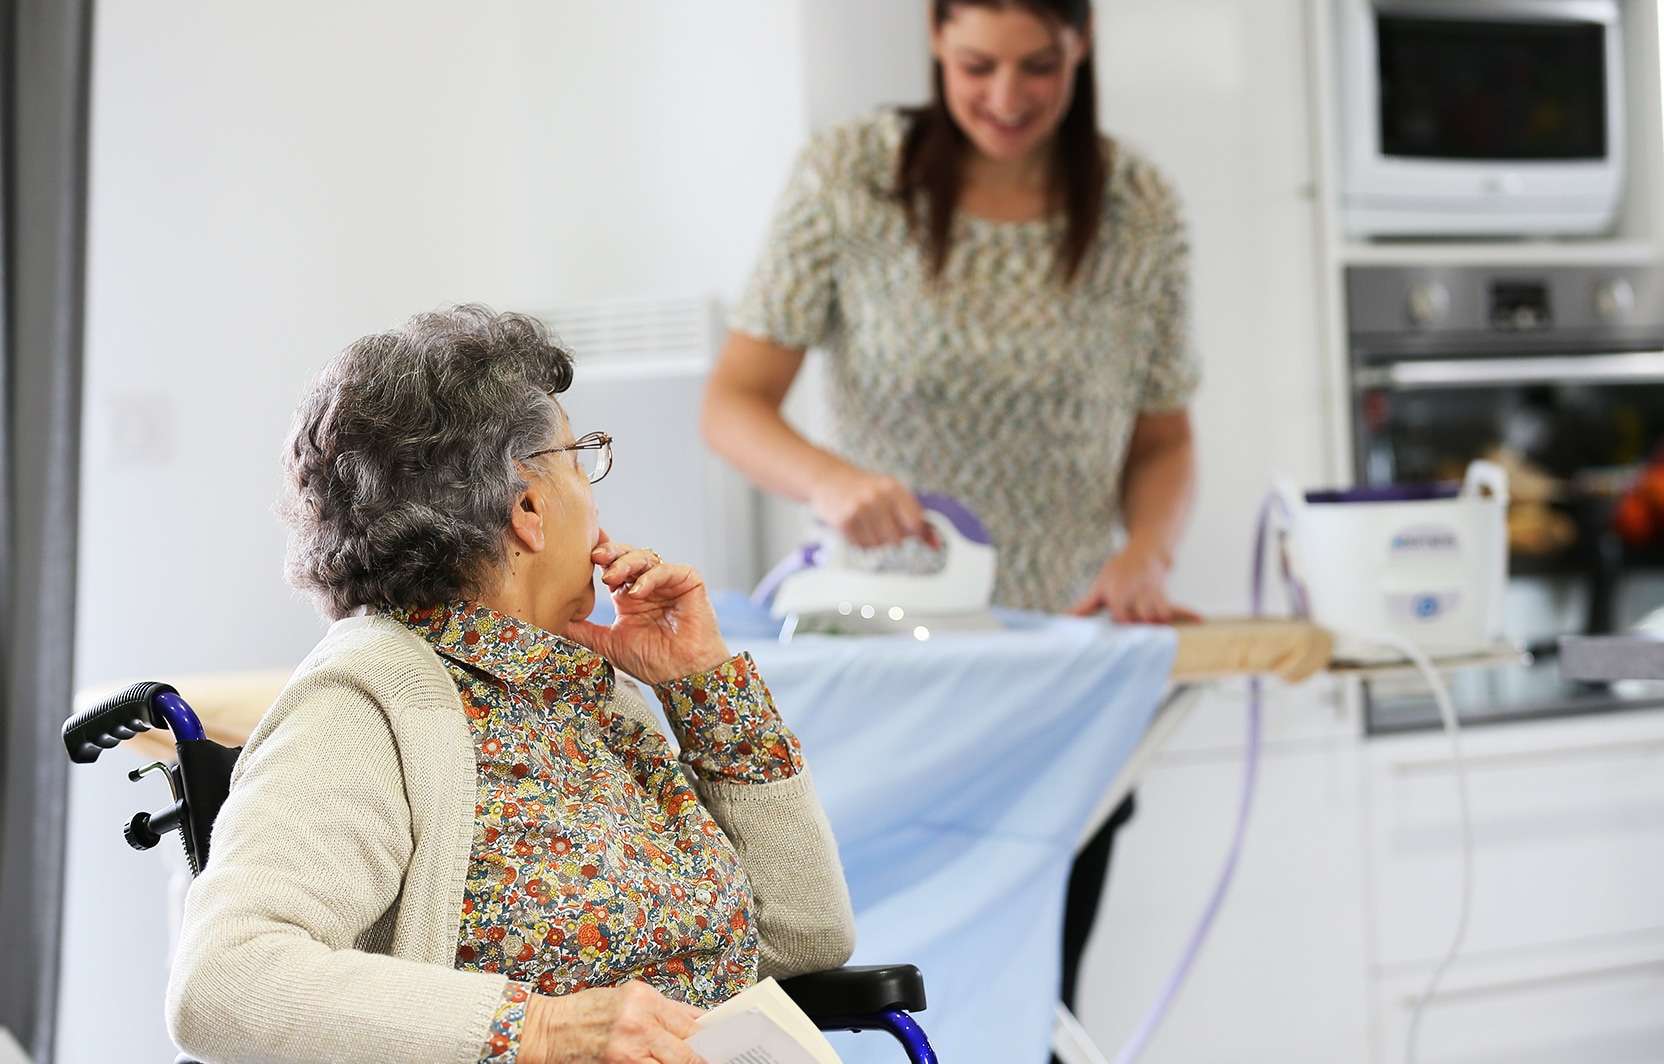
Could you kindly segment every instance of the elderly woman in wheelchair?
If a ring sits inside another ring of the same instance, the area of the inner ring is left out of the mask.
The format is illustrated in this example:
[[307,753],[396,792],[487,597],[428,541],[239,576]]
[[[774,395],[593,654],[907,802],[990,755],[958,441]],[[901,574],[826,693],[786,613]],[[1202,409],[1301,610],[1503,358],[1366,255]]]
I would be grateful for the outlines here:
[[[749,656],[729,654],[698,574],[602,532],[590,488],[611,468],[609,436],[573,436],[556,396],[572,383],[572,362],[533,319],[462,306],[353,343],[325,368],[302,403],[286,450],[284,515],[290,526],[289,575],[335,622],[249,737],[213,832],[213,858],[191,889],[167,999],[170,1028],[182,1048],[205,1059],[694,1062],[686,1041],[702,1011],[760,978],[836,968],[851,954],[854,923],[835,848],[800,748]],[[677,756],[627,673],[651,686],[681,747]],[[597,569],[617,608],[610,626],[589,623]]]

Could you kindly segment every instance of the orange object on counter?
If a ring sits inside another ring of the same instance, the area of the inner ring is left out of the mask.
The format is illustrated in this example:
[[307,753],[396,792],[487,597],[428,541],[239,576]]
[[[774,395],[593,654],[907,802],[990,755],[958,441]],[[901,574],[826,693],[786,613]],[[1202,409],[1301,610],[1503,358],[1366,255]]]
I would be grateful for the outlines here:
[[1613,524],[1620,538],[1630,546],[1639,547],[1652,543],[1659,529],[1659,518],[1664,512],[1664,507],[1651,506],[1639,491],[1633,490],[1618,501],[1613,516]]
[[1642,501],[1651,508],[1655,518],[1664,520],[1664,465],[1653,464],[1641,472],[1630,494],[1639,495]]

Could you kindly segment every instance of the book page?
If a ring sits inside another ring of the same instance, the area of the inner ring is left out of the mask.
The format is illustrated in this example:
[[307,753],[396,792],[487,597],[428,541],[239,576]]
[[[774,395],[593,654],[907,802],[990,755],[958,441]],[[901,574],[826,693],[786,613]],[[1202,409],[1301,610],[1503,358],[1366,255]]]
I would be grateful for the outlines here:
[[840,1058],[814,1024],[771,977],[759,983],[707,1013],[689,1044],[715,1064],[841,1064]]
[[715,1021],[704,1024],[686,1043],[712,1064],[818,1064],[814,1055],[771,1019],[754,1009],[730,1013]]

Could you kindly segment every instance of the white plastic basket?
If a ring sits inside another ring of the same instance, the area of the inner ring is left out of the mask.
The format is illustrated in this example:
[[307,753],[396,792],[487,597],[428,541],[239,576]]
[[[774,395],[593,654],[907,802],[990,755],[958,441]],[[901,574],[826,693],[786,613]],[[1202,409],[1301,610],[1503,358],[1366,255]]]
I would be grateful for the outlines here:
[[1278,489],[1288,512],[1284,543],[1291,573],[1303,588],[1312,620],[1337,634],[1337,657],[1364,661],[1382,656],[1382,648],[1368,644],[1367,637],[1378,632],[1406,639],[1430,655],[1445,656],[1481,653],[1493,648],[1503,638],[1503,602],[1507,576],[1507,482],[1504,470],[1490,462],[1471,463],[1458,494],[1445,498],[1377,499],[1364,492],[1340,492],[1323,502],[1285,486]]

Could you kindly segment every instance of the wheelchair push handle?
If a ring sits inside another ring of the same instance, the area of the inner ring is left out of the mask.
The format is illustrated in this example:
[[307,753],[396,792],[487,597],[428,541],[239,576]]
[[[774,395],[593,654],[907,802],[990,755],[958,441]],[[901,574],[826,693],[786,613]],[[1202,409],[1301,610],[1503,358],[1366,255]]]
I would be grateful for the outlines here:
[[152,728],[165,727],[173,732],[176,742],[206,738],[200,720],[170,684],[141,681],[70,718],[63,726],[62,735],[71,761],[84,764],[95,762],[103,751]]
[[123,837],[137,851],[155,847],[163,835],[178,831],[193,876],[200,873],[209,856],[213,822],[228,795],[230,778],[241,748],[228,748],[208,739],[197,715],[170,684],[146,681],[132,686],[73,716],[62,728],[68,756],[76,763],[94,763],[103,751],[152,728],[165,728],[173,733],[176,762],[169,764],[157,762],[127,773],[133,783],[154,771],[163,774],[169,786],[172,802],[156,812],[140,811],[123,826]]

